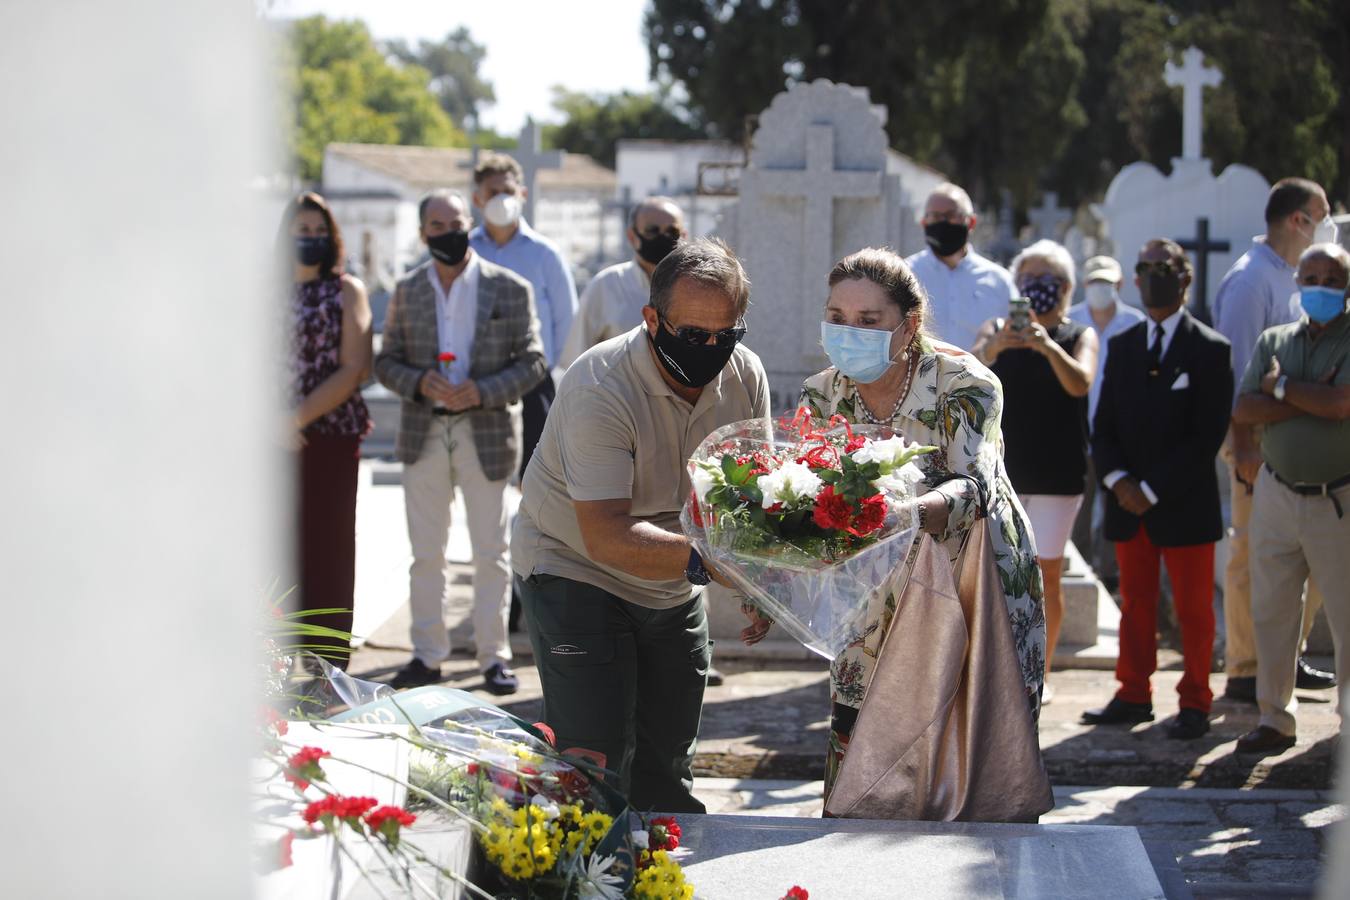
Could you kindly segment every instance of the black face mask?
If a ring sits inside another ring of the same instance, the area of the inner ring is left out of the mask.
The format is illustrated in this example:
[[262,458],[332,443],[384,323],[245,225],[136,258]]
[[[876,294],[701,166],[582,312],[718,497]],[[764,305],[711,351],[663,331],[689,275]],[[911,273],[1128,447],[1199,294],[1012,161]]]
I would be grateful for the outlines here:
[[469,240],[467,231],[449,231],[439,235],[428,236],[426,240],[430,255],[439,262],[449,266],[455,266],[462,262],[468,250]]
[[658,264],[675,249],[679,242],[679,238],[663,232],[651,237],[638,235],[639,245],[637,249],[638,256],[645,261],[653,265]]
[[965,224],[946,222],[934,222],[924,226],[925,241],[938,257],[949,257],[959,252],[969,241],[969,226]]
[[720,340],[717,344],[690,345],[668,331],[664,325],[658,322],[655,339],[648,335],[655,348],[657,357],[666,371],[681,384],[693,388],[701,388],[714,380],[726,365],[734,351],[736,344],[728,342],[724,345]]
[[314,266],[322,264],[330,255],[332,248],[331,239],[326,236],[305,236],[294,238],[296,259],[302,266]]
[[1175,305],[1181,297],[1181,278],[1179,274],[1174,272],[1163,274],[1153,272],[1140,279],[1139,287],[1143,306],[1151,308],[1163,308]]

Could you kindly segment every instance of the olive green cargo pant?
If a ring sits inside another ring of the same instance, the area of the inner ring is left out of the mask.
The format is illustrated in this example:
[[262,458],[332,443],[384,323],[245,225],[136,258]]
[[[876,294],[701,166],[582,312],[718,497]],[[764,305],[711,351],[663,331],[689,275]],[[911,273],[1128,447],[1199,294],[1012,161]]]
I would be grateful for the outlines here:
[[544,692],[543,720],[554,730],[559,751],[580,748],[604,755],[604,766],[618,775],[618,785],[637,810],[704,813],[704,805],[692,796],[692,767],[711,652],[704,601],[701,595],[678,607],[658,611],[630,603],[593,585],[545,573],[515,579]]

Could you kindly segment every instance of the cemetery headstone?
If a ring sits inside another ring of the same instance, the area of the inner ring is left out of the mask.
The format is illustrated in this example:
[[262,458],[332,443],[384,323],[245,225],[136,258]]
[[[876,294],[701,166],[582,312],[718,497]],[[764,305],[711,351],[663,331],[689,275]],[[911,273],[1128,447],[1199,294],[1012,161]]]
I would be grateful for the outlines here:
[[1058,193],[1048,191],[1043,198],[1042,205],[1029,211],[1028,218],[1032,225],[1035,238],[1059,241],[1064,231],[1073,218],[1073,210],[1058,206]]
[[723,218],[722,232],[745,263],[752,285],[748,345],[760,350],[769,378],[775,412],[794,406],[803,379],[828,365],[819,343],[821,311],[828,294],[827,276],[835,261],[862,247],[898,244],[902,206],[899,175],[888,175],[884,110],[871,104],[865,90],[824,80],[795,84],[777,96],[760,116],[747,165],[740,176],[739,197],[734,213]]
[[533,225],[534,221],[534,206],[537,174],[540,169],[560,169],[563,164],[563,152],[558,150],[542,151],[541,138],[537,127],[532,118],[528,118],[520,133],[517,149],[511,154],[522,167],[527,194],[524,206],[524,218]]
[[[1125,166],[1111,182],[1101,208],[1115,256],[1128,272],[1140,248],[1149,238],[1164,237],[1190,243],[1197,272],[1203,265],[1205,274],[1225,272],[1246,249],[1250,238],[1264,232],[1264,207],[1270,184],[1255,169],[1239,164],[1230,165],[1216,178],[1210,161],[1202,155],[1203,88],[1217,85],[1221,78],[1217,70],[1204,66],[1201,52],[1192,46],[1183,55],[1183,65],[1168,64],[1164,75],[1169,84],[1183,89],[1183,155],[1173,159],[1171,173],[1165,175],[1150,163],[1138,162]],[[1197,278],[1190,295],[1194,310],[1202,312],[1210,307],[1219,278],[1206,278],[1203,286]],[[1125,278],[1120,291],[1123,300],[1137,306],[1141,303],[1132,278]],[[1196,229],[1198,219],[1207,222],[1204,233]]]

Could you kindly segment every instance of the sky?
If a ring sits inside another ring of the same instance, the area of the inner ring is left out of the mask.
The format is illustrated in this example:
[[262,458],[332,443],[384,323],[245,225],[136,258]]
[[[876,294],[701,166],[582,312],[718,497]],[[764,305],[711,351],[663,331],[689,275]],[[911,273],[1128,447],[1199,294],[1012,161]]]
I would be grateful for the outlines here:
[[483,125],[505,134],[517,134],[528,114],[538,121],[559,121],[551,104],[553,84],[588,93],[647,89],[649,60],[640,27],[646,0],[575,0],[566,3],[549,0],[439,0],[272,0],[270,15],[279,19],[321,14],[333,19],[362,19],[377,39],[402,38],[414,44],[420,39],[439,40],[460,26],[467,27],[474,40],[487,48],[480,74],[493,85],[498,101],[482,110]]

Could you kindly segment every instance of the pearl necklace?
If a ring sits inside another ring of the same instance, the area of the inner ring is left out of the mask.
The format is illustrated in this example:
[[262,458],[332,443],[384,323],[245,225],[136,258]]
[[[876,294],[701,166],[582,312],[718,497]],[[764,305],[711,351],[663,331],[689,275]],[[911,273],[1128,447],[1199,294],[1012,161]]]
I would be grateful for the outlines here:
[[[897,416],[909,390],[914,370],[917,364],[917,352],[907,364],[905,379],[901,387],[888,421],[877,420],[861,396],[856,383],[852,384],[852,391],[855,403],[855,409],[866,423],[874,425],[891,425]],[[910,355],[907,351],[906,356]]]

